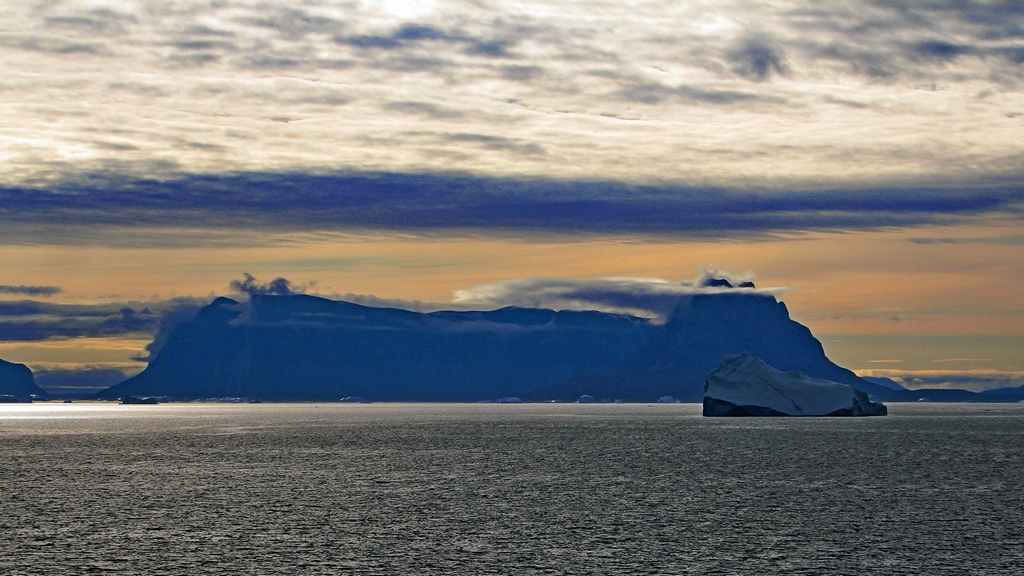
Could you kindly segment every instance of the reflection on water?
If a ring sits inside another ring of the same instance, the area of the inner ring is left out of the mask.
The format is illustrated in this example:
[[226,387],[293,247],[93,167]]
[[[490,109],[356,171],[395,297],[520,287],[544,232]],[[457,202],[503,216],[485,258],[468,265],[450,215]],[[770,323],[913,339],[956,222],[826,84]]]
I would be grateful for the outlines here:
[[129,574],[436,574],[735,574],[1016,574],[1024,562],[1024,405],[893,405],[885,418],[783,419],[703,419],[697,405],[169,404],[154,406],[55,404],[0,405],[0,535],[0,574],[122,573]]

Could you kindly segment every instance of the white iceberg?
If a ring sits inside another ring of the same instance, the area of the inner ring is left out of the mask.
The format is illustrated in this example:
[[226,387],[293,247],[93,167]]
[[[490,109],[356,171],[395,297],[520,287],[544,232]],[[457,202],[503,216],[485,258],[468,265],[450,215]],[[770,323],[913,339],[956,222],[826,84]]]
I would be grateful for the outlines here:
[[799,372],[782,372],[745,352],[723,358],[717,367],[706,377],[703,416],[853,416],[886,415],[887,409],[882,403],[873,401],[867,394],[848,385],[810,377]]

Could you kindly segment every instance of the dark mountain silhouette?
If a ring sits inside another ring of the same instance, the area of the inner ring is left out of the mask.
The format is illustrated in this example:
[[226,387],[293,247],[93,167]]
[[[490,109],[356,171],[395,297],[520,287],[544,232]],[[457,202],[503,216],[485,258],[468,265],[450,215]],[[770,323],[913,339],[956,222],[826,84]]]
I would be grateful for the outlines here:
[[281,296],[254,295],[247,304],[221,297],[200,311],[196,318],[173,328],[162,347],[143,373],[98,394],[97,398],[118,398],[125,395],[191,398],[235,396],[273,400],[335,400],[345,397],[364,397],[371,400],[469,401],[521,395],[536,388],[586,374],[612,371],[634,353],[661,328],[643,319],[605,313],[508,308],[487,312],[438,312],[427,314],[389,308],[375,308],[303,295]]
[[1018,397],[1018,399],[1024,399],[1024,386],[1018,387],[1007,387],[989,390],[980,393],[987,396],[996,395],[1009,395]]
[[0,360],[0,395],[9,395],[21,399],[27,399],[31,396],[36,395],[45,398],[49,395],[42,389],[35,385],[33,375],[30,369],[24,365]]
[[806,327],[790,319],[786,306],[770,295],[739,287],[734,290],[695,295],[679,303],[663,327],[635,317],[596,312],[562,311],[510,307],[488,312],[437,312],[426,314],[391,308],[376,308],[304,295],[254,295],[247,303],[219,297],[190,321],[180,322],[156,340],[163,343],[143,373],[99,393],[96,398],[114,399],[125,396],[167,396],[173,399],[236,397],[283,401],[328,400],[355,397],[381,401],[470,401],[508,397],[573,400],[582,395],[630,401],[652,401],[666,394],[688,402],[701,402],[705,377],[723,357],[745,351],[778,368],[850,385],[885,401],[1019,401],[1015,394],[977,394],[962,390],[898,390],[866,381],[828,360],[822,347]]
[[612,373],[572,379],[556,386],[539,388],[530,398],[536,399],[549,397],[568,400],[587,394],[601,398],[620,398],[627,401],[648,401],[666,395],[685,402],[702,402],[706,377],[725,356],[746,352],[783,371],[798,371],[810,376],[850,385],[883,401],[912,402],[927,400],[938,402],[1013,402],[1022,398],[1011,393],[979,394],[965,390],[943,389],[896,390],[891,386],[870,382],[837,365],[827,358],[821,344],[806,327],[792,320],[785,305],[769,294],[743,291],[696,295],[678,305],[661,332],[648,341],[637,353]]
[[786,306],[769,294],[745,291],[694,295],[676,307],[662,331],[645,344],[637,353],[610,375],[588,376],[536,391],[535,396],[550,396],[569,399],[584,393],[600,397],[647,401],[665,395],[687,402],[699,402],[703,399],[705,378],[724,356],[746,352],[783,371],[795,370],[813,377],[851,385],[870,394],[881,395],[892,390],[860,379],[851,371],[836,365],[827,358],[821,345],[806,327],[790,319]]

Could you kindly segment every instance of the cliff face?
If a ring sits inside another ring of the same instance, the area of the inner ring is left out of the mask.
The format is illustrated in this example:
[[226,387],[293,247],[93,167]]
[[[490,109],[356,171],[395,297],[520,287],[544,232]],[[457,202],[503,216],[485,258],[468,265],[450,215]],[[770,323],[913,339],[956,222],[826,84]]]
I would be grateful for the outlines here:
[[254,296],[249,304],[221,298],[202,310],[194,320],[176,326],[145,372],[98,394],[98,398],[115,398],[128,394],[191,398],[239,396],[269,400],[334,400],[351,395],[373,400],[469,401],[515,395],[581,375],[610,372],[632,355],[661,328],[637,318],[593,312],[555,312],[550,310],[507,308],[490,312],[440,312],[425,314],[396,309],[374,308],[308,296]]
[[33,375],[30,369],[23,364],[19,364],[0,360],[0,395],[10,395],[22,399],[26,399],[33,395],[47,397],[48,395],[44,390],[35,385]]
[[767,294],[739,292],[696,295],[676,308],[661,332],[654,336],[633,356],[610,375],[574,379],[557,388],[539,390],[537,394],[543,396],[555,394],[567,399],[584,393],[602,397],[649,401],[666,394],[686,402],[700,402],[703,398],[705,378],[724,356],[746,352],[783,371],[798,371],[813,377],[848,384],[871,394],[885,393],[885,388],[863,381],[852,372],[833,363],[827,358],[821,345],[806,327],[792,320],[784,304]]

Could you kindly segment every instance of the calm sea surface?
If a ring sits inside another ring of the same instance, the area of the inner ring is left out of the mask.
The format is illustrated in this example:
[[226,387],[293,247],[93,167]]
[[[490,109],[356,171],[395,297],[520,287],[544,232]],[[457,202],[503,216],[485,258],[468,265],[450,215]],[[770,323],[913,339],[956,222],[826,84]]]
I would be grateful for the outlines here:
[[890,405],[890,416],[877,418],[705,419],[696,405],[170,404],[155,406],[52,404],[0,405],[0,574],[857,574],[1024,574],[1024,405]]

